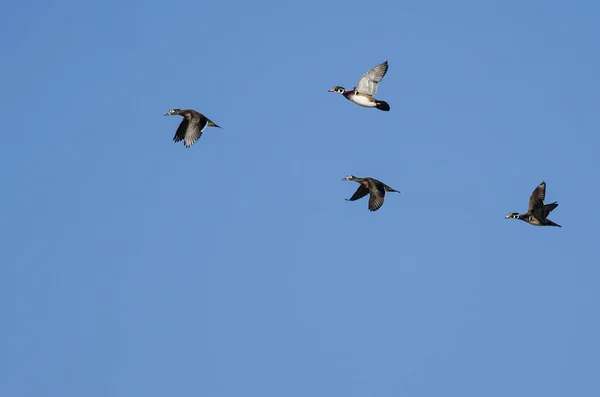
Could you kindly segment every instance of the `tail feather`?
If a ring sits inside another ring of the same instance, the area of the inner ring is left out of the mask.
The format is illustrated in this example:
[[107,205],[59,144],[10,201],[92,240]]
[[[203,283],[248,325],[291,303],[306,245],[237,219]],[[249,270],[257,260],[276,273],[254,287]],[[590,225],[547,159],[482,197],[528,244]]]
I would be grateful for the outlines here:
[[377,101],[376,104],[376,108],[383,111],[389,111],[390,109],[390,107],[388,103],[384,101]]

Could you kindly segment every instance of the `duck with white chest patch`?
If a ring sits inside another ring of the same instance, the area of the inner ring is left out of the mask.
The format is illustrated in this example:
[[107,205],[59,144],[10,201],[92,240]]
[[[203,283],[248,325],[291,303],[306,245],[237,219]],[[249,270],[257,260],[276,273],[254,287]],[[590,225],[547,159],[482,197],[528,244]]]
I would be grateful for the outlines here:
[[363,75],[354,89],[348,91],[343,87],[339,86],[335,86],[328,92],[335,92],[341,94],[347,99],[363,107],[373,107],[383,111],[389,111],[390,107],[388,103],[377,99],[373,97],[376,94],[378,86],[387,72],[388,68],[388,62],[386,61],[376,66]]

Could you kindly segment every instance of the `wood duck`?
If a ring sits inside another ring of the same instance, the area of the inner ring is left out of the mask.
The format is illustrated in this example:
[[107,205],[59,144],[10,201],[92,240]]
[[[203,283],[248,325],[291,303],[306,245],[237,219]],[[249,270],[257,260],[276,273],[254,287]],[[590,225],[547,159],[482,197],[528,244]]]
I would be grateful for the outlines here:
[[395,190],[378,180],[369,177],[359,178],[352,175],[348,175],[342,180],[350,180],[359,183],[360,185],[356,191],[350,199],[345,199],[348,201],[355,201],[369,194],[370,194],[368,206],[370,211],[377,211],[383,204],[386,191],[387,192],[396,192],[400,193],[399,191]]
[[512,212],[507,215],[506,218],[519,219],[535,226],[553,226],[562,227],[546,217],[555,209],[559,204],[556,202],[549,204],[544,204],[546,187],[546,184],[543,180],[533,191],[530,197],[528,211],[523,214]]
[[362,76],[357,85],[353,90],[348,91],[343,87],[339,86],[335,86],[328,92],[336,92],[342,95],[347,99],[363,107],[374,107],[383,111],[389,111],[390,107],[387,102],[378,100],[372,97],[377,91],[378,85],[382,80],[388,69],[388,62],[385,61],[370,70]]
[[221,128],[212,121],[197,111],[190,109],[171,109],[163,116],[169,116],[178,115],[183,116],[183,119],[175,133],[173,140],[175,142],[184,141],[184,146],[187,148],[191,147],[201,136],[204,130],[207,126]]

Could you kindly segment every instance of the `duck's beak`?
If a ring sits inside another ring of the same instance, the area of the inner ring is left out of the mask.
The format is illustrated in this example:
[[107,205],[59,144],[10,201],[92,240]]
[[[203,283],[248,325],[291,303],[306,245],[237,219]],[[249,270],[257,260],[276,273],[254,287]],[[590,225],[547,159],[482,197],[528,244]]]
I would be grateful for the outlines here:
[[169,116],[171,114],[167,113],[165,114],[163,115],[165,116]]
[[333,91],[335,90],[332,89],[328,90],[328,92],[335,92]]

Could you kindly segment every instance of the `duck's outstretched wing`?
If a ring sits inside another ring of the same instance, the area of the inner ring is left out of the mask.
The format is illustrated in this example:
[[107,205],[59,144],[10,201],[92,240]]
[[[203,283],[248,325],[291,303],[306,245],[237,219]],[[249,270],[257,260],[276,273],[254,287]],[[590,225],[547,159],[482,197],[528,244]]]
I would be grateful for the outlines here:
[[546,184],[543,180],[534,190],[531,195],[529,201],[528,213],[532,213],[535,210],[544,205],[546,186]]
[[388,68],[388,62],[386,61],[376,66],[363,75],[355,88],[357,92],[365,94],[372,96],[377,92],[378,83],[380,83],[387,72]]

